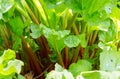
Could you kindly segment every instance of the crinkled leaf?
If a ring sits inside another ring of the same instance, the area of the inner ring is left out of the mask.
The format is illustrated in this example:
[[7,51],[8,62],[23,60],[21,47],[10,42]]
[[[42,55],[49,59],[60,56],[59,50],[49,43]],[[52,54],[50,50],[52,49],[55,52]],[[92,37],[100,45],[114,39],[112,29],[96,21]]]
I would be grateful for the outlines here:
[[0,74],[5,75],[10,75],[12,73],[18,73],[18,75],[21,71],[21,67],[23,64],[23,62],[19,60],[10,60],[7,65],[9,66],[5,67],[1,72],[0,70]]
[[76,76],[80,74],[80,73],[84,71],[88,71],[92,69],[92,66],[90,62],[86,60],[78,60],[80,61],[76,61],[78,62],[76,63],[71,64],[68,70],[72,73],[75,78],[76,78]]
[[45,29],[44,28],[43,32],[46,38],[52,37],[53,36],[58,40],[62,39],[63,38],[69,34],[71,32],[67,30],[60,31],[56,31],[53,29],[47,29],[49,28]]
[[120,53],[115,50],[111,49],[113,50],[107,50],[109,51],[104,50],[100,55],[100,69],[102,70],[109,71],[120,70],[120,62],[119,64],[120,60],[119,57],[120,59]]
[[48,73],[45,79],[74,79],[74,78],[71,73],[66,70],[63,70],[63,72],[52,71]]
[[[0,57],[0,77],[2,77],[2,76],[10,76],[11,79],[13,75],[10,74],[18,73],[19,75],[20,71],[21,71],[21,67],[23,65],[23,62],[19,60],[15,59],[15,56],[16,56],[14,51],[9,49],[4,51],[3,55]],[[5,78],[3,77],[3,78]],[[11,76],[10,75],[11,75]]]
[[64,43],[69,47],[75,47],[79,45],[80,41],[78,37],[78,36],[73,35],[69,35],[69,36],[65,38]]
[[9,22],[11,30],[16,34],[16,35],[21,36],[23,32],[23,30],[25,27],[21,18],[20,17],[16,17],[12,19],[9,21]]
[[45,79],[74,79],[72,74],[65,69],[62,68],[59,64],[55,64],[55,70],[52,71],[48,73]]

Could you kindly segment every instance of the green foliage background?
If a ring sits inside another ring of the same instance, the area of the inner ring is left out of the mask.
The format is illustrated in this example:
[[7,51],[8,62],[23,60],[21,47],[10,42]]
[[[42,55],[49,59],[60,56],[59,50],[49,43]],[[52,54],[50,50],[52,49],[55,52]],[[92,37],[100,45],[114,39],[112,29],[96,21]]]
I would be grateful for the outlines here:
[[[97,77],[100,79],[111,79],[115,77],[114,79],[119,79],[120,61],[120,52],[119,48],[120,44],[120,0],[0,0],[0,51],[3,51],[7,49],[12,49],[16,51],[15,55],[19,55],[18,59],[19,59],[26,63],[23,69],[24,72],[31,71],[37,76],[42,73],[45,74],[44,70],[47,69],[46,72],[50,71],[46,77],[46,79],[70,79],[76,78],[78,79],[83,77],[86,79],[96,79]],[[8,60],[4,61],[0,60],[1,64],[8,62]],[[55,64],[55,70],[53,71],[51,70]],[[56,69],[58,66],[61,70]],[[39,78],[43,79],[44,75]],[[0,56],[5,55],[1,53]],[[51,69],[48,67],[52,65]],[[112,74],[119,74],[117,75],[110,75]],[[56,66],[55,63],[60,63],[58,64]],[[105,73],[108,76],[104,76]],[[6,58],[10,56],[5,56]],[[28,70],[25,68],[29,68]],[[13,54],[9,52],[12,55]],[[3,73],[6,74],[8,73]]]

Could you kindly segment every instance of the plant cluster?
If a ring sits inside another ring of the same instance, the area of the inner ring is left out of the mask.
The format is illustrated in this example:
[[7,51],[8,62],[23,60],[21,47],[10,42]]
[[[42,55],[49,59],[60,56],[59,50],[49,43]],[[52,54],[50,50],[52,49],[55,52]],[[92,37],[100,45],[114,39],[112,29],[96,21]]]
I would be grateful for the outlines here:
[[[11,49],[15,51],[16,58],[24,62],[24,67],[20,73],[25,74],[31,71],[34,73],[34,77],[39,79],[43,79],[46,77],[46,79],[75,79],[73,78],[82,79],[80,78],[89,79],[119,79],[120,61],[120,52],[119,48],[120,44],[120,1],[118,0],[0,0],[0,51],[3,51],[7,49]],[[0,59],[1,63],[6,63],[6,61],[1,61]],[[56,66],[55,63],[59,63]],[[9,57],[7,54],[6,58]],[[52,70],[55,68],[54,72]]]

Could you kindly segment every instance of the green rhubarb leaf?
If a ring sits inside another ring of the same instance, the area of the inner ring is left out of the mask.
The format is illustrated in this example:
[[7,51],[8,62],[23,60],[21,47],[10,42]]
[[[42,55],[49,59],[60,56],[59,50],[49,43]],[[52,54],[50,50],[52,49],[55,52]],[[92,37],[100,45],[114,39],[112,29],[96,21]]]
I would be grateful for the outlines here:
[[33,37],[32,38],[38,39],[36,38],[38,38],[42,35],[41,31],[41,27],[34,24],[31,24],[30,30],[31,28],[32,33],[29,34]]
[[47,38],[48,42],[53,49],[54,47],[54,50],[58,51],[56,52],[61,52],[61,50],[65,47],[64,40],[66,36],[71,32],[67,30],[60,31],[56,31],[53,29],[48,28],[43,26],[43,30],[42,31],[44,36]]
[[[88,0],[90,1],[86,0],[65,0],[65,4],[75,12],[77,12],[81,13],[81,15],[84,20],[85,21],[87,22],[89,26],[95,26],[95,29],[97,25],[99,29],[101,30],[105,30],[108,28],[108,24],[107,26],[108,22],[106,25],[106,22],[104,23],[105,20],[109,18],[109,14],[113,11],[112,10],[116,5],[116,0],[100,0],[102,1],[96,0]],[[100,25],[103,24],[104,24],[104,26]]]
[[[116,31],[115,26],[111,25],[110,26],[108,29],[108,31],[99,31],[98,35],[99,39],[100,40],[105,43],[115,40],[116,36]],[[109,39],[108,40],[108,38],[109,38]]]
[[42,35],[44,35],[46,38],[48,42],[52,49],[53,47],[54,49],[55,50],[58,52],[62,52],[61,51],[65,46],[64,42],[64,38],[71,32],[67,30],[60,31],[56,31],[53,29],[47,28],[45,25],[41,24],[39,25],[41,26],[38,26],[32,25],[31,28],[32,33],[30,34],[33,38],[37,38],[41,36]]
[[[108,1],[102,0],[99,2],[99,0],[95,1],[97,0],[90,0],[93,2],[90,2],[90,5],[87,5],[88,9],[83,10],[83,17],[86,22],[87,22],[89,26],[99,26],[97,27],[101,30],[107,30],[107,27],[108,29],[110,22],[109,24],[110,20],[107,19],[109,19],[109,15],[112,11],[112,7],[113,9],[116,5],[115,2],[117,1],[113,0],[106,0]],[[92,7],[89,7],[90,6]]]
[[60,35],[55,33],[56,32],[52,32],[47,39],[49,43],[54,49],[54,50],[58,50],[58,52],[62,52],[61,51],[65,46],[64,42],[64,38],[60,37]]
[[64,43],[69,47],[75,47],[79,45],[80,41],[78,37],[78,36],[73,35],[69,35],[69,36],[65,38]]
[[9,21],[9,22],[11,30],[16,34],[16,35],[21,36],[23,32],[23,30],[25,27],[21,18],[20,17],[16,17],[12,19]]
[[81,72],[85,71],[88,71],[92,69],[92,66],[90,62],[86,60],[78,60],[77,63],[75,63],[71,64],[68,70],[72,73],[75,78],[77,77],[77,74],[78,76]]
[[102,9],[108,4],[115,2],[115,0],[111,0],[113,1],[109,0],[105,1],[106,0],[100,0],[102,1],[96,0],[88,0],[90,1],[86,0],[65,0],[65,4],[74,11],[77,12],[82,12],[80,11],[87,12],[89,14],[91,14],[97,11]]

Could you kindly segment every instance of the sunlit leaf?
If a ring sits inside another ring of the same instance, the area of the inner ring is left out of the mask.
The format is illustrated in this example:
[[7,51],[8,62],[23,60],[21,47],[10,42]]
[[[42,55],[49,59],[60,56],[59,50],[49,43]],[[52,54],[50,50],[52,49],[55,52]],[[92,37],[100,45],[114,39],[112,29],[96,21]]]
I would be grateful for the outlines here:
[[111,19],[112,19],[116,27],[117,31],[120,31],[120,17],[119,12],[120,14],[120,9],[116,7],[116,8],[113,9],[111,14],[110,15]]
[[14,4],[14,0],[0,0],[0,14],[2,12],[3,13],[7,12]]
[[31,28],[30,26],[32,33],[29,34],[33,37],[31,38],[34,38],[36,39],[42,35],[41,31],[41,27],[34,24],[31,24]]
[[[63,69],[62,67],[60,67],[60,65],[57,64],[55,65],[55,70],[54,70],[48,73],[45,79],[74,79],[72,74],[65,69]],[[59,68],[60,68],[60,69]]]
[[80,41],[78,37],[73,35],[68,35],[70,36],[66,37],[64,43],[69,47],[75,47],[79,45]]
[[4,64],[5,63],[12,59],[15,59],[15,52],[13,50],[8,49],[7,51],[6,49],[1,57]]
[[113,8],[111,13],[110,16],[112,18],[119,19],[120,21],[120,14],[119,16],[120,10],[120,9],[116,7],[114,8]]
[[100,55],[100,69],[102,70],[109,71],[120,70],[120,62],[119,64],[120,60],[119,57],[120,59],[120,53],[115,50],[110,50],[106,51],[104,50]]
[[72,73],[75,78],[76,78],[76,76],[80,74],[80,73],[84,71],[88,71],[92,69],[92,66],[90,62],[86,60],[78,60],[77,63],[75,63],[71,64],[68,70]]
[[[22,65],[23,66],[23,62],[19,60],[15,59],[15,52],[12,50],[9,49],[4,51],[3,55],[0,57],[0,77],[3,77],[4,78],[5,76],[10,76],[11,79],[13,75],[10,74],[14,74],[14,73],[20,74]],[[10,75],[11,75],[11,76]],[[9,78],[9,77],[8,77]]]
[[23,64],[23,62],[19,60],[10,60],[7,65],[9,65],[3,69],[0,73],[0,74],[5,75],[10,75],[12,73],[18,73],[18,75],[21,71],[21,67]]
[[61,72],[65,69],[63,68],[62,68],[57,62],[55,65],[55,71]]

